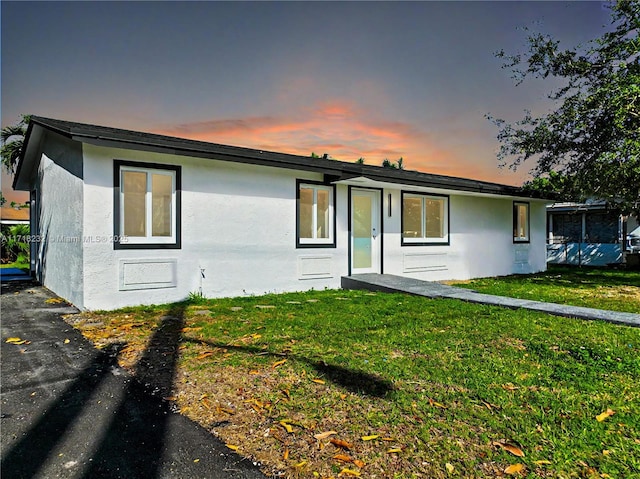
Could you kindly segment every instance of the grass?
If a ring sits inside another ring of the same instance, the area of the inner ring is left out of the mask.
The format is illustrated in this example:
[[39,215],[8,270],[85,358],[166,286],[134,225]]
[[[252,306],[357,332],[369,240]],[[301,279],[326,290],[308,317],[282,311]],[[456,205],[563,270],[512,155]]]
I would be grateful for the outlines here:
[[547,272],[531,275],[518,275],[477,279],[461,282],[448,282],[457,286],[470,288],[483,293],[557,303],[626,312],[640,313],[640,271],[583,267],[551,266]]
[[14,262],[12,263],[0,264],[0,269],[11,268],[15,268],[20,269],[26,272],[29,272],[30,268],[30,267],[29,263],[26,263]]
[[[225,299],[92,313],[73,318],[74,325],[99,346],[125,341],[127,345],[118,358],[123,366],[136,370],[142,381],[153,384],[163,364],[139,368],[141,356],[165,357],[174,346],[158,344],[157,334],[173,323],[179,330],[179,355],[172,389],[162,392],[177,409],[220,437],[231,448],[260,462],[265,472],[290,477],[438,478],[451,477],[499,477],[522,466],[516,477],[592,478],[640,477],[640,329],[555,317],[533,312],[393,294],[329,291]],[[150,348],[159,348],[163,354],[148,354]]]

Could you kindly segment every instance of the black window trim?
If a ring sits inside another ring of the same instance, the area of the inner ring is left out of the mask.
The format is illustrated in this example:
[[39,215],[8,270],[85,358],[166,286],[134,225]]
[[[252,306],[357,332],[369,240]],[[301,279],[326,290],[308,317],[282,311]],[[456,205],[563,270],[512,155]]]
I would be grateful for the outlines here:
[[[336,194],[336,186],[328,182],[301,179],[297,178],[296,183],[296,249],[321,248],[337,248],[337,237],[336,224],[337,226],[336,213],[337,209],[336,204],[337,195]],[[304,184],[323,186],[330,187],[333,193],[332,198],[333,211],[332,226],[333,238],[332,242],[320,243],[300,243],[300,186]]]
[[[530,224],[531,210],[531,206],[530,202],[516,200],[518,201],[513,201],[512,208],[512,224],[513,244],[529,244],[531,241],[531,231]],[[517,223],[516,209],[516,205],[527,205],[527,219],[526,217],[527,225],[527,239],[518,239],[514,233],[516,229]]]
[[[431,193],[419,191],[401,190],[401,197],[400,204],[401,208],[400,215],[401,223],[400,232],[401,246],[450,246],[450,237],[451,233],[450,228],[450,195]],[[424,241],[416,242],[406,242],[403,235],[404,227],[404,198],[405,194],[422,196],[444,198],[446,199],[447,225],[447,232],[446,241],[432,241],[428,242]]]
[[[142,162],[125,160],[114,159],[113,163],[114,167],[114,185],[113,189],[114,201],[114,221],[113,225],[114,237],[113,245],[115,250],[123,250],[127,249],[132,250],[167,249],[181,249],[181,166],[161,163]],[[176,201],[175,222],[176,234],[175,243],[120,243],[120,174],[122,166],[140,168],[154,170],[175,171],[175,187]]]

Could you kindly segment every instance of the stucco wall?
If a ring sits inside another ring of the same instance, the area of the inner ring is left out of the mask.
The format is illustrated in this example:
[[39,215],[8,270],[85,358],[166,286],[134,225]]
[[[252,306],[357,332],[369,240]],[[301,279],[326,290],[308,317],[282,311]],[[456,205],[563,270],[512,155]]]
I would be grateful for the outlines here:
[[[340,278],[348,273],[348,186],[336,185],[336,248],[296,248],[296,179],[321,181],[323,175],[290,170],[145,152],[84,145],[84,191],[83,235],[89,238],[110,238],[113,234],[113,159],[182,165],[182,248],[176,249],[114,250],[111,241],[88,241],[84,243],[83,269],[84,275],[84,307],[91,309],[111,309],[129,305],[163,303],[184,299],[191,293],[201,291],[206,297],[218,297],[340,287]],[[531,244],[514,244],[512,237],[512,198],[481,198],[474,196],[450,195],[450,246],[400,246],[400,189],[387,189],[383,191],[384,253],[384,272],[431,280],[456,279],[538,271],[545,269],[545,204],[531,202]],[[388,215],[388,194],[392,194],[392,215]]]
[[37,241],[35,249],[35,268],[36,276],[44,286],[78,306],[83,308],[83,260],[82,237],[83,186],[82,177],[82,158],[80,144],[54,137],[48,140],[38,168],[35,220],[37,227],[32,233]]
[[[449,223],[450,245],[401,246],[400,231],[401,199],[400,190],[385,190],[384,198],[385,202],[384,213],[385,232],[384,247],[384,272],[427,280],[437,281],[536,272],[546,269],[545,232],[545,203],[530,202],[530,243],[513,243],[512,218],[513,198],[493,198],[449,194]],[[392,216],[388,216],[388,194],[392,195]]]
[[[92,309],[110,309],[127,305],[161,303],[180,300],[201,289],[205,296],[218,297],[340,287],[340,276],[347,274],[346,213],[338,218],[338,248],[312,248],[296,249],[296,179],[323,180],[321,175],[281,169],[152,153],[84,145],[85,169],[85,235],[107,237],[113,234],[113,159],[182,165],[182,248],[173,250],[114,250],[112,243],[85,243],[84,267],[85,273],[85,307]],[[137,275],[155,271],[169,278],[172,267],[175,274],[175,286],[135,290],[122,287],[122,270],[135,271],[136,260],[140,262]],[[346,187],[338,189],[338,210],[346,212]],[[161,264],[166,259],[172,264]]]

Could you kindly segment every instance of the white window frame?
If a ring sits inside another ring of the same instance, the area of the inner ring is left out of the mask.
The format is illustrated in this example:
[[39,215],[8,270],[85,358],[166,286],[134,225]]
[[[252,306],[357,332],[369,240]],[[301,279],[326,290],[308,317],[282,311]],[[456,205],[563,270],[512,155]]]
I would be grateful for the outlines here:
[[[121,165],[119,169],[120,180],[119,203],[119,228],[121,236],[119,239],[120,244],[148,244],[150,245],[175,244],[177,240],[177,232],[176,170],[130,166],[126,165]],[[123,180],[125,172],[139,172],[146,173],[147,179],[145,198],[146,228],[145,226],[146,236],[134,236],[126,235],[124,229],[125,220],[124,215],[125,210],[124,199],[124,182]],[[152,174],[170,176],[172,180],[171,217],[171,236],[152,236]]]
[[[402,221],[401,242],[402,245],[430,245],[434,244],[441,245],[449,245],[449,197],[445,195],[437,195],[418,193],[402,192],[401,199],[401,214],[404,218],[404,198],[416,198],[421,199],[421,229],[420,236],[412,238],[404,236],[404,221]],[[426,220],[426,204],[428,200],[443,201],[443,211],[442,226],[443,236],[436,238],[426,236],[427,229]]]
[[[514,201],[512,210],[513,218],[513,239],[514,243],[530,243],[530,203],[518,201]],[[525,232],[526,234],[523,236],[519,236],[518,233],[521,230],[522,224],[520,220],[519,207],[526,207]]]
[[[335,188],[333,185],[329,185],[299,182],[297,186],[297,196],[299,201],[301,188],[313,190],[312,225],[313,238],[301,238],[300,233],[301,211],[299,207],[296,213],[297,231],[297,243],[299,247],[312,246],[334,247],[335,245]],[[328,222],[328,238],[317,238],[317,197],[320,190],[328,192],[329,201]]]

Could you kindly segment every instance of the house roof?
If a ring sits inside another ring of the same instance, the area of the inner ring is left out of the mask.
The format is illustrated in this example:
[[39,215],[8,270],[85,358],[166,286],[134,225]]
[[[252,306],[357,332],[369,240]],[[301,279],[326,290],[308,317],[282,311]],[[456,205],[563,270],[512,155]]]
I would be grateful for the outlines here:
[[555,213],[564,213],[569,212],[573,213],[590,211],[593,212],[610,211],[615,212],[619,211],[613,205],[613,207],[603,200],[589,200],[583,203],[568,202],[555,203],[547,206],[547,211]]
[[19,162],[14,180],[14,189],[28,189],[28,180],[21,177],[21,173],[29,150],[34,128],[39,127],[76,141],[97,145],[159,152],[187,156],[204,158],[323,173],[327,181],[333,182],[364,178],[373,182],[400,184],[419,187],[452,190],[493,195],[500,195],[535,198],[539,196],[512,186],[470,179],[368,165],[268,151],[206,142],[156,134],[60,120],[35,116],[31,116],[22,155]]

